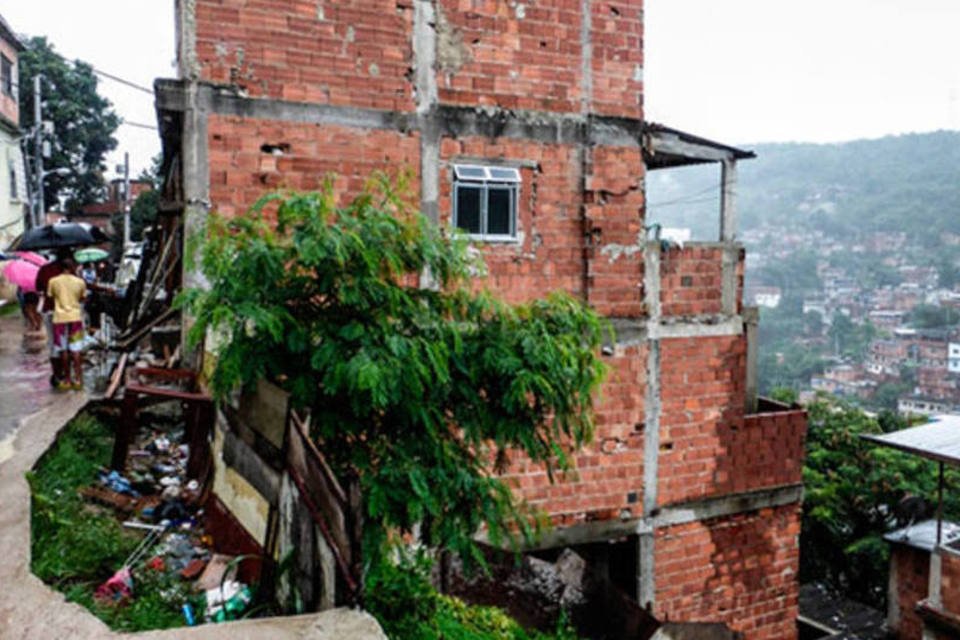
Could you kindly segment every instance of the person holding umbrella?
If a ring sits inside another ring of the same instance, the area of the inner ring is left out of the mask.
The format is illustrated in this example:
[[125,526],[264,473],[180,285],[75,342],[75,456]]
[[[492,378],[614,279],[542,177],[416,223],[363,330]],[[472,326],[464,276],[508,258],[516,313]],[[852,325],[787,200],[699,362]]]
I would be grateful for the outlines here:
[[47,293],[50,280],[62,274],[64,269],[63,260],[71,255],[68,250],[62,249],[56,253],[56,259],[42,266],[37,273],[35,287],[36,291],[44,295],[40,310],[46,330],[47,342],[52,373],[50,380],[50,385],[56,387],[64,376],[61,366],[61,358],[55,348],[53,337],[53,322],[54,302]]
[[[52,299],[54,307],[53,316],[53,339],[54,347],[60,357],[60,365],[63,377],[56,387],[60,390],[82,390],[83,386],[81,353],[84,339],[82,309],[81,304],[87,293],[86,283],[76,275],[77,264],[72,255],[68,255],[62,260],[63,272],[49,280],[46,292],[48,297]],[[75,379],[71,380],[71,363],[73,367]]]

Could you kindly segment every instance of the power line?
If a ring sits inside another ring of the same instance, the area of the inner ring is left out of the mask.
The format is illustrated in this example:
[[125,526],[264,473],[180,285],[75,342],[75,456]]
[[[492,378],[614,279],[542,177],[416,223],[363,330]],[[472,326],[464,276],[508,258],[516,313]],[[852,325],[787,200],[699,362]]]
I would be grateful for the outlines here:
[[[700,191],[686,195],[680,198],[649,204],[646,206],[651,207],[663,206],[675,204],[683,204],[691,202],[704,201],[703,199],[699,200],[693,200],[696,198],[707,193],[712,192],[719,188],[716,186],[710,186]],[[715,198],[714,196],[705,200],[711,200]]]
[[153,130],[157,130],[157,127],[153,125],[145,124],[123,120],[122,120],[120,124],[123,125],[145,129]]
[[119,83],[146,93],[152,96],[155,94],[153,90],[133,82],[97,69],[91,65],[89,65],[91,69],[94,73]]
[[[154,96],[154,90],[144,86],[135,82],[101,70],[95,67],[91,63],[81,60],[70,60],[63,55],[49,48],[47,51],[64,62],[75,67],[78,61],[88,66],[94,74],[98,75],[142,92]],[[19,89],[19,83],[12,84]]]
[[686,199],[679,199],[657,203],[652,203],[647,205],[648,208],[653,208],[673,206],[687,204],[692,204],[706,202],[716,201],[718,196],[712,196],[704,198],[695,198],[691,197]]

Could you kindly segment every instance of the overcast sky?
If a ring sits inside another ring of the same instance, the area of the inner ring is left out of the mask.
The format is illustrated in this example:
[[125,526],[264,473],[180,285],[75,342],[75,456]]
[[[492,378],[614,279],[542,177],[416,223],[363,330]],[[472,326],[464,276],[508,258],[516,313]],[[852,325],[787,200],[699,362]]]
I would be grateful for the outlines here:
[[[69,59],[82,59],[96,68],[146,87],[152,87],[154,77],[175,77],[175,69],[173,0],[0,0],[0,12],[15,32],[28,35],[45,35],[54,44],[55,50]],[[115,164],[122,164],[124,149],[130,152],[133,177],[143,168],[149,167],[151,158],[161,150],[157,131],[122,125],[117,132],[118,150],[108,157],[108,177],[114,177]],[[99,91],[113,103],[116,112],[126,121],[156,126],[153,96],[100,77]]]
[[[646,117],[707,137],[738,144],[772,141],[837,141],[943,128],[960,128],[960,0],[646,0],[645,51]],[[63,55],[88,61],[97,68],[148,87],[156,77],[174,76],[173,0],[0,0],[0,12],[18,33],[46,35]],[[102,78],[100,88],[127,122],[155,124],[152,96]],[[110,159],[110,167],[122,160],[122,150],[130,150],[135,175],[160,150],[156,132],[121,125],[119,150]]]
[[645,4],[645,101],[647,118],[711,138],[734,143],[781,141],[827,142],[935,129],[960,129],[960,0],[675,0],[648,0]]

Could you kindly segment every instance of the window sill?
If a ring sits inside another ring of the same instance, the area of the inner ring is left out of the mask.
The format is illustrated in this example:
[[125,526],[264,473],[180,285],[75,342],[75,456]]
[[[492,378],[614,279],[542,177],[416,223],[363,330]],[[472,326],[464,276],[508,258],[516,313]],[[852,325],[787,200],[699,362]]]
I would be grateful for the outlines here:
[[472,243],[493,244],[507,245],[508,244],[519,244],[520,240],[516,237],[502,236],[491,236],[468,235],[468,237]]

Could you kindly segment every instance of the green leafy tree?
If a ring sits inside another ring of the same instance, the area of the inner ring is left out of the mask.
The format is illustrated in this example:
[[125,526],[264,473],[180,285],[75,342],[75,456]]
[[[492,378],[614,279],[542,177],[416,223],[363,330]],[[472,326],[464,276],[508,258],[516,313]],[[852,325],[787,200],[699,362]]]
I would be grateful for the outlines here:
[[[230,220],[212,216],[201,252],[201,267],[210,289],[188,291],[181,301],[196,319],[190,335],[196,343],[209,331],[220,338],[211,384],[218,397],[262,377],[274,380],[291,392],[294,404],[311,409],[315,439],[340,474],[357,474],[364,495],[366,552],[375,558],[392,532],[410,532],[417,524],[425,542],[482,562],[472,537],[483,524],[493,540],[517,540],[517,534],[530,535],[536,522],[496,473],[508,463],[508,451],[524,455],[554,471],[568,466],[568,452],[592,437],[592,397],[606,371],[597,354],[606,330],[596,314],[568,295],[557,293],[527,304],[509,306],[474,286],[481,266],[462,237],[450,238],[412,209],[386,178],[381,177],[347,206],[337,207],[329,184],[322,193],[267,196],[246,216]],[[420,275],[427,274],[434,287],[417,286]]]
[[[889,412],[882,412],[878,420],[845,403],[823,398],[807,406],[809,421],[806,458],[803,474],[805,491],[801,535],[801,581],[824,580],[859,601],[882,607],[886,593],[889,550],[882,535],[898,526],[895,516],[897,504],[907,495],[921,496],[931,504],[936,502],[937,470],[933,462],[887,448],[875,446],[861,438],[861,434],[879,434],[904,427],[906,423]],[[948,491],[945,507],[947,516],[960,514],[960,501]],[[957,474],[951,470],[947,476],[949,485],[956,486]]]
[[960,312],[953,308],[927,304],[920,304],[913,308],[908,319],[915,328],[922,329],[941,328],[956,325],[960,320]]
[[61,195],[66,198],[68,213],[85,204],[99,200],[103,189],[104,156],[118,146],[114,134],[120,122],[109,101],[98,94],[96,77],[91,66],[80,61],[70,64],[58,55],[51,44],[44,37],[34,37],[25,42],[26,50],[19,56],[19,102],[21,126],[27,130],[34,125],[34,106],[33,77],[41,74],[42,118],[53,122],[54,132],[50,139],[52,156],[44,161],[47,167],[71,169],[66,175],[50,174],[45,180],[45,208],[55,208]]

